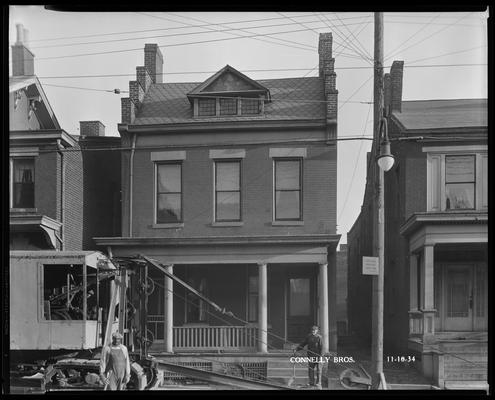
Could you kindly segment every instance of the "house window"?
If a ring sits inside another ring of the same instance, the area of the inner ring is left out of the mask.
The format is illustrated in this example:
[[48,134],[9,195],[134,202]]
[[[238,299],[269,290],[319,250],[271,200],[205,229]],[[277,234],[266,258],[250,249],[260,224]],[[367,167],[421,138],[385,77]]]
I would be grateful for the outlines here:
[[242,99],[241,104],[241,114],[244,115],[255,114],[259,114],[260,112],[260,101],[257,99],[252,99],[254,100],[248,99]]
[[12,178],[13,182],[12,193],[13,193],[12,200],[12,208],[34,208],[34,158],[15,158],[13,161],[12,172],[13,176]]
[[475,155],[447,155],[445,158],[445,197],[446,201],[445,210],[462,209],[475,209]]
[[215,116],[216,114],[216,99],[199,99],[198,102],[198,115],[201,116]]
[[173,223],[182,222],[182,163],[161,163],[156,165],[156,219],[156,223]]
[[274,194],[275,216],[275,220],[302,220],[302,186],[301,182],[302,170],[302,159],[277,159],[273,161],[275,170],[274,177]]
[[427,211],[436,212],[463,210],[488,210],[488,157],[485,146],[439,146],[437,147],[424,147],[422,152],[427,152]]
[[220,115],[237,115],[237,99],[235,98],[221,98],[220,101]]
[[255,268],[248,268],[248,294],[247,298],[248,302],[247,309],[247,318],[248,322],[257,322],[258,320],[258,277],[255,273]]
[[241,221],[241,197],[240,180],[241,182],[240,167],[241,163],[237,160],[233,161],[215,161],[215,221]]
[[[197,295],[192,293],[188,291],[186,298],[186,323],[192,323],[207,322],[207,303],[200,299]],[[204,296],[207,296],[207,282],[205,277],[194,276],[190,276],[188,280],[189,285],[191,286]]]

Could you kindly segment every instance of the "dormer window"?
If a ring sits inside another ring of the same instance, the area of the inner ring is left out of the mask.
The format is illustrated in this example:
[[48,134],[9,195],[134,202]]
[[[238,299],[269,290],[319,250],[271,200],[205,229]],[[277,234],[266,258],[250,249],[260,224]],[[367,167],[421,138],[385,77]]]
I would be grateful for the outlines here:
[[237,115],[238,106],[237,105],[237,99],[235,98],[220,98],[220,115]]
[[259,114],[261,111],[261,101],[257,99],[252,100],[250,99],[242,99],[241,108],[241,114],[244,115],[248,115]]
[[198,115],[201,116],[215,116],[216,114],[216,99],[199,99],[198,102]]
[[240,116],[251,116],[263,114],[264,110],[264,104],[270,101],[270,93],[268,89],[257,82],[253,80],[228,65],[191,91],[187,95],[193,109],[193,113],[194,117],[217,117]]

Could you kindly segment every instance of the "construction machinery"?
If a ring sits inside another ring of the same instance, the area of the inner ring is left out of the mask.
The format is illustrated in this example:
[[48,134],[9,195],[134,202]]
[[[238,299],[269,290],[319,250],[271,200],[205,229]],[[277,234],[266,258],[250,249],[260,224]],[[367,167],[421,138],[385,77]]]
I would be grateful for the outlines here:
[[148,276],[148,267],[157,268],[168,277],[210,305],[215,311],[229,315],[229,311],[215,304],[192,287],[167,271],[160,263],[142,255],[125,258],[110,258],[98,251],[10,251],[10,329],[11,393],[31,393],[62,390],[102,390],[104,386],[99,377],[101,348],[109,343],[113,332],[117,331],[123,335],[131,360],[131,378],[126,389],[145,390],[155,389],[160,385],[163,371],[179,373],[208,383],[243,389],[293,389],[284,385],[227,374],[209,371],[204,371],[159,360],[149,355],[148,350],[153,339],[147,329],[147,309],[148,297],[154,289],[154,283]]

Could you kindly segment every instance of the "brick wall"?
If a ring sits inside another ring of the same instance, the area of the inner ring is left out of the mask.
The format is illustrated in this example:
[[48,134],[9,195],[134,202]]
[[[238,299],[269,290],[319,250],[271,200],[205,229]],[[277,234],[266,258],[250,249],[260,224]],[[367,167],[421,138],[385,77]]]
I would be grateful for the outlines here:
[[83,136],[104,136],[105,134],[105,126],[99,121],[80,121],[80,135]]
[[[209,158],[209,149],[186,149],[186,158],[183,162],[183,205],[184,227],[177,229],[153,229],[153,165],[149,151],[136,150],[134,159],[133,236],[150,237],[160,237],[175,236],[180,237],[201,236],[260,235],[309,234],[307,233],[336,234],[336,146],[316,146],[307,146],[307,155],[303,163],[303,204],[304,226],[272,226],[273,167],[268,146],[246,147],[246,155],[242,162],[242,201],[243,227],[212,227],[213,217],[213,160]],[[127,172],[128,155],[123,156],[123,177],[122,184],[125,202],[124,209],[128,207],[128,194],[129,176]],[[123,229],[125,235],[128,224],[128,212],[124,211]]]
[[[64,152],[65,174],[65,201],[63,234],[64,246],[64,250],[82,250],[82,235],[83,227],[85,222],[83,218],[83,204],[85,192],[84,186],[83,175],[82,155],[80,151]],[[81,148],[76,143],[75,149]]]

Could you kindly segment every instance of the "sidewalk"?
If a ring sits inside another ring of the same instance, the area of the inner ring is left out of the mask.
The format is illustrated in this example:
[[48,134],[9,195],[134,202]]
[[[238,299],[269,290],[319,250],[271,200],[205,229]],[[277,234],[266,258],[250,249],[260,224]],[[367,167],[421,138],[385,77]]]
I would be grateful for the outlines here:
[[[353,343],[338,346],[337,356],[352,357],[355,363],[342,364],[336,364],[329,368],[329,388],[336,389],[344,389],[338,380],[342,372],[348,368],[356,369],[357,371],[361,371],[358,365],[359,364],[365,369],[368,374],[372,375],[371,350],[368,348],[362,348]],[[383,365],[383,370],[387,384],[411,384],[432,385],[432,381],[424,377],[418,370],[414,368],[414,362],[387,362],[385,357]]]

